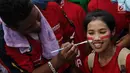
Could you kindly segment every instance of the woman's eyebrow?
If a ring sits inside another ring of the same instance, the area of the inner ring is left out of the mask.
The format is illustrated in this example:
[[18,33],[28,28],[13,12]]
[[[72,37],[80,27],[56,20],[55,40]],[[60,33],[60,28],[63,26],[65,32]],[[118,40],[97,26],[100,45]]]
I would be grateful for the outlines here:
[[99,30],[108,30],[106,28],[102,28]]

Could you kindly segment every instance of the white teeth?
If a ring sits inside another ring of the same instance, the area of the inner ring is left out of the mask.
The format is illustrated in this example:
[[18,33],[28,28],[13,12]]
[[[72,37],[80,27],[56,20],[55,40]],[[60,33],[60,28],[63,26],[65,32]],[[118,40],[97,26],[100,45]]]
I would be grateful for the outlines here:
[[101,46],[101,44],[94,44],[95,48],[100,48]]

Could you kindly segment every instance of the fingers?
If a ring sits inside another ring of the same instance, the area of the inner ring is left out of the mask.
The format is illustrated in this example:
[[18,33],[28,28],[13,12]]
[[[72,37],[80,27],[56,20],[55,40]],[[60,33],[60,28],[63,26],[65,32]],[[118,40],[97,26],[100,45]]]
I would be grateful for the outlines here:
[[68,52],[72,46],[72,44],[68,42],[66,44],[65,42],[62,46],[63,49],[64,47],[64,50],[60,52],[64,53]]
[[67,61],[72,60],[76,57],[77,53],[78,55],[78,50],[77,46],[76,46],[72,43],[66,42],[68,43],[63,44],[62,47],[63,48],[65,49],[60,52],[60,53],[64,59],[65,60],[69,60]]
[[77,48],[75,45],[66,53],[67,55],[65,56],[69,56],[77,54],[77,50],[76,52]]
[[77,46],[73,46],[67,53],[66,56],[67,61],[68,60],[72,60],[76,57],[78,53],[78,49]]

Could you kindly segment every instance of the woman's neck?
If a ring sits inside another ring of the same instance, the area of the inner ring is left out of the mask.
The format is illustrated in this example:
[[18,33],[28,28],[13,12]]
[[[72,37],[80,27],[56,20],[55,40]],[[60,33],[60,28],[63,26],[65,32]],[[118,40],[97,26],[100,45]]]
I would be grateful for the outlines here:
[[99,61],[101,65],[102,66],[103,66],[109,63],[109,62],[112,58],[115,53],[116,48],[115,47],[115,46],[110,44],[110,46],[105,50],[101,53],[99,53]]

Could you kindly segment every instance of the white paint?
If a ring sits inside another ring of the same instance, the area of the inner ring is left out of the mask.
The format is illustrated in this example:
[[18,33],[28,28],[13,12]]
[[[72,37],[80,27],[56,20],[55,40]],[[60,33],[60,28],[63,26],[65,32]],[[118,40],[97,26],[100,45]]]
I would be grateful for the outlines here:
[[80,50],[78,50],[78,53],[76,57],[80,57]]
[[77,67],[78,67],[82,66],[82,61],[79,59],[77,59],[76,62]]

